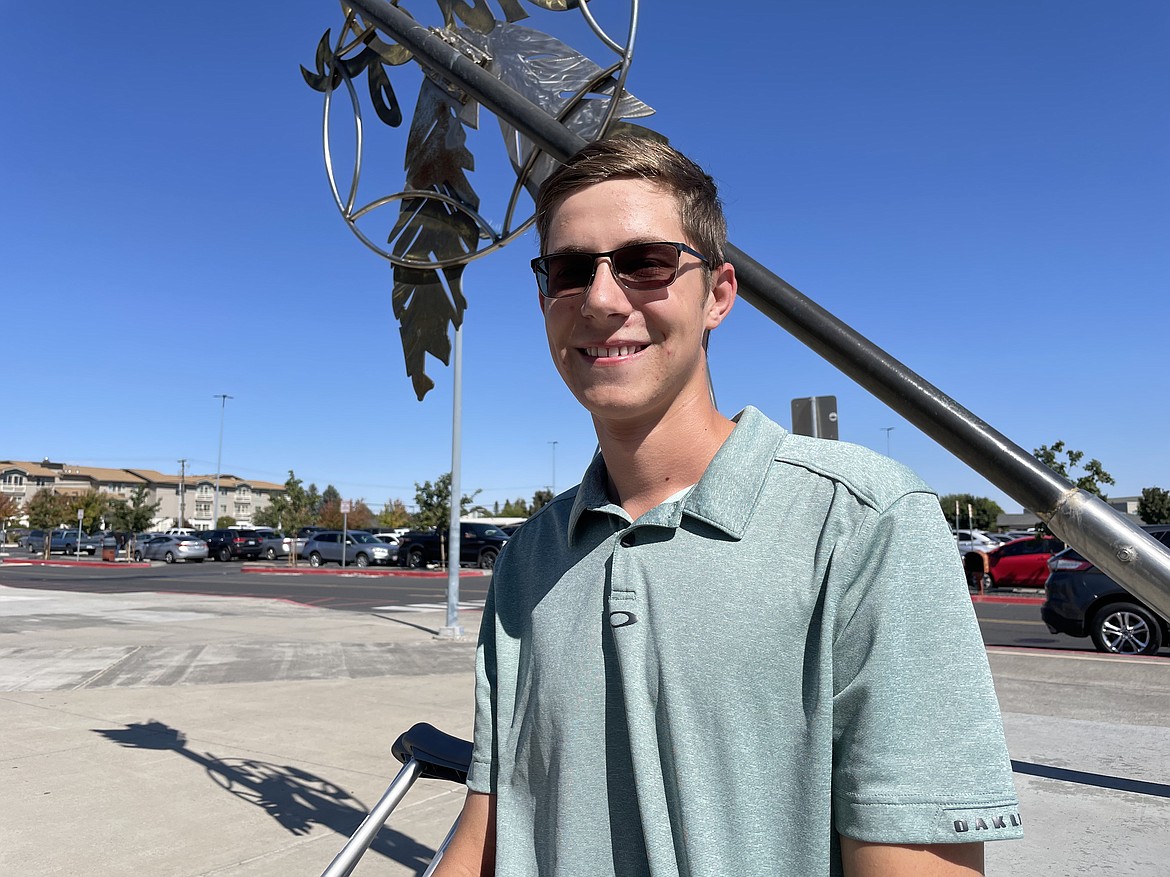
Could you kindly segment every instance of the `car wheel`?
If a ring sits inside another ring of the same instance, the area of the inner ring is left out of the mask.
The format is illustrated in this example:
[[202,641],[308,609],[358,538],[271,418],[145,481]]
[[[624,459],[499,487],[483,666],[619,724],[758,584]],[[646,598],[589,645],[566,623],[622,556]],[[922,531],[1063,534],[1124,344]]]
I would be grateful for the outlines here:
[[1117,654],[1151,655],[1157,653],[1161,645],[1161,624],[1146,608],[1130,603],[1122,602],[1107,605],[1094,616],[1090,631],[1093,642],[1098,651]]
[[230,549],[226,547],[222,547],[219,551],[217,555],[217,559],[222,562],[227,562],[231,560],[231,554]]
[[173,564],[175,561],[175,557],[172,551],[167,551],[164,555],[164,559],[165,563],[169,564]]
[[134,555],[134,560],[137,562],[142,562],[143,556],[140,551],[136,551]]
[[359,553],[355,559],[355,565],[360,568],[367,568],[369,565],[369,559],[367,555],[363,553]]
[[267,560],[272,561],[276,560],[276,553],[274,548],[270,547],[266,551],[265,556]]
[[480,555],[478,565],[480,569],[490,570],[494,568],[494,564],[498,554],[498,550],[487,548]]
[[324,564],[324,560],[318,552],[311,552],[309,559],[310,566],[315,568],[320,567]]
[[407,553],[407,567],[415,569],[424,567],[424,554],[422,549],[416,546],[409,549]]

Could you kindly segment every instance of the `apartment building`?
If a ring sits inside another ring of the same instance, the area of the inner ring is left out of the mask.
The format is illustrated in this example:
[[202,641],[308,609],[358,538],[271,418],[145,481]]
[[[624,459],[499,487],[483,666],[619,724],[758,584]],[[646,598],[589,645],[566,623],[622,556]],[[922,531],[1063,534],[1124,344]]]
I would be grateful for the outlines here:
[[[128,501],[136,488],[145,488],[150,502],[159,502],[153,528],[160,529],[178,525],[181,513],[195,529],[211,529],[214,525],[212,510],[215,488],[215,474],[166,474],[150,469],[117,469],[82,466],[46,460],[40,462],[0,460],[0,493],[10,496],[22,504],[42,489],[66,495],[79,495],[91,490],[106,492],[116,499]],[[242,526],[250,526],[256,513],[268,505],[272,497],[283,492],[283,485],[269,482],[245,479],[229,474],[221,474],[219,481],[219,517],[230,515]]]

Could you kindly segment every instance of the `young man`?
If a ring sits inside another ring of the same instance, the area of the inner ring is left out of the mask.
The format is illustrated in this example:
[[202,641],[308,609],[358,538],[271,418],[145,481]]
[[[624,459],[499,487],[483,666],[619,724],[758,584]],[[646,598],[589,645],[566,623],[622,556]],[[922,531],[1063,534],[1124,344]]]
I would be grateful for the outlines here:
[[561,877],[780,877],[981,874],[983,840],[1020,836],[1020,820],[994,690],[957,554],[935,496],[907,469],[860,447],[791,435],[751,407],[730,421],[713,407],[707,383],[704,337],[727,317],[736,297],[735,269],[723,259],[726,231],[714,184],[701,169],[669,147],[648,141],[615,139],[591,144],[550,177],[537,200],[537,224],[544,255],[534,261],[550,352],[563,381],[592,416],[600,448],[579,486],[557,497],[521,528],[498,558],[480,631],[474,756],[464,814],[437,874]]

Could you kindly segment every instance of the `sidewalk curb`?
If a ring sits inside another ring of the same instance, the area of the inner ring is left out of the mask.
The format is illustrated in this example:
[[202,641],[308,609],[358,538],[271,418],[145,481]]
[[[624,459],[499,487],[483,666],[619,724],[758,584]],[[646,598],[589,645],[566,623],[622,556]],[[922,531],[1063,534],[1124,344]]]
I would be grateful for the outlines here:
[[28,565],[66,567],[86,567],[111,569],[116,568],[148,568],[152,565],[147,562],[117,561],[112,562],[100,561],[85,561],[62,559],[45,560],[41,558],[14,558],[8,557],[0,561],[5,564],[18,565]]
[[1013,595],[981,595],[974,592],[971,596],[972,602],[977,603],[1031,604],[1039,605],[1045,603],[1045,598],[1041,596]]

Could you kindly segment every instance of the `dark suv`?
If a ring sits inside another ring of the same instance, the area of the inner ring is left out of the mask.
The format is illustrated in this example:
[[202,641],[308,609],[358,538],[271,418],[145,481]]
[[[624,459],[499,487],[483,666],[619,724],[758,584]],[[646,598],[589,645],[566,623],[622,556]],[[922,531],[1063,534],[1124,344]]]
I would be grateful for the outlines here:
[[[474,565],[482,569],[492,569],[498,554],[510,537],[494,524],[463,521],[460,526],[460,563]],[[444,559],[448,532],[444,531],[412,531],[402,536],[398,546],[398,565],[419,569],[429,563],[439,563]]]
[[261,539],[255,530],[239,528],[227,528],[200,532],[196,534],[208,544],[209,557],[222,561],[228,561],[234,558],[245,559],[257,559],[261,552]]
[[[1128,592],[1073,548],[1068,548],[1047,561],[1050,572],[1045,586],[1046,596],[1040,615],[1050,631],[1076,637],[1091,637],[1097,651],[1119,654],[1156,654],[1163,644],[1170,643],[1170,622]],[[1170,547],[1170,525],[1147,525],[1142,528],[1165,546]]]

